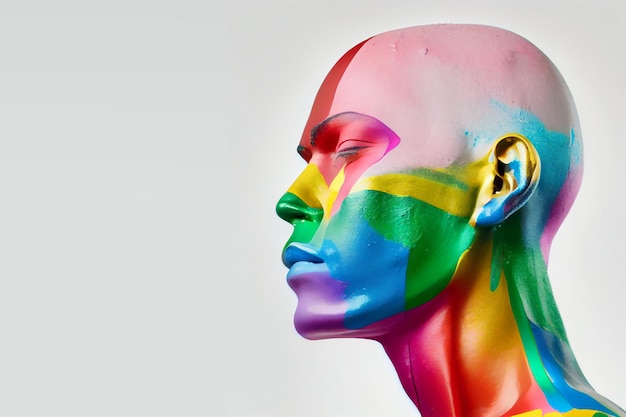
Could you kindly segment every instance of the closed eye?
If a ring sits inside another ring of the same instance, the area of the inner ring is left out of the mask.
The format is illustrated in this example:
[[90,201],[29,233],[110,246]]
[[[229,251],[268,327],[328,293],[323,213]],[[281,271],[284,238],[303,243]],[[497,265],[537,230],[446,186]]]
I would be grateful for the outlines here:
[[366,149],[372,146],[372,144],[364,141],[356,140],[347,140],[339,144],[336,151],[336,156],[346,158],[353,156],[363,149]]
[[338,157],[349,157],[354,155],[363,149],[368,148],[367,146],[353,146],[351,147],[343,148],[338,151],[337,154]]

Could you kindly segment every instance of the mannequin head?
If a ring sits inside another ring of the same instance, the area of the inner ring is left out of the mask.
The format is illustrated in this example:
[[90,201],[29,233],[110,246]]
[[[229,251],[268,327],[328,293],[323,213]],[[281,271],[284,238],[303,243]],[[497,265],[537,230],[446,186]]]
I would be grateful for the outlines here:
[[566,85],[549,59],[525,39],[506,31],[490,27],[466,25],[439,25],[402,29],[372,37],[349,50],[330,71],[319,91],[297,149],[308,165],[278,204],[277,213],[296,228],[282,256],[289,269],[288,282],[300,299],[295,320],[298,331],[307,338],[368,335],[384,331],[393,316],[428,302],[450,283],[460,261],[481,233],[514,221],[518,244],[541,247],[542,256],[547,261],[551,240],[574,199],[582,175],[582,154],[576,110]]
[[582,177],[582,143],[575,106],[565,82],[549,59],[527,40],[502,29],[473,25],[437,25],[402,29],[377,35],[353,47],[332,68],[319,90],[297,149],[308,165],[277,204],[277,213],[295,228],[283,252],[283,262],[289,269],[287,280],[299,299],[294,319],[297,331],[306,338],[357,337],[379,340],[395,366],[405,391],[425,417],[448,415],[554,415],[581,416],[626,415],[624,411],[590,387],[574,358],[551,289],[546,268],[552,239],[575,199]]
[[[295,227],[282,255],[288,270],[288,282],[299,298],[295,319],[296,329],[306,338],[357,336],[370,338],[388,331],[407,312],[432,301],[455,281],[461,261],[468,256],[491,256],[491,269],[499,271],[497,247],[533,254],[546,264],[551,241],[574,199],[582,177],[581,137],[575,107],[565,82],[549,59],[527,40],[498,28],[470,25],[435,25],[402,29],[374,36],[350,49],[330,71],[319,90],[297,149],[308,165],[277,204],[278,214]],[[532,299],[525,303],[527,316],[550,321],[550,312],[539,311]],[[489,239],[492,244],[478,248],[477,241]],[[492,273],[493,287],[498,285],[499,273]]]

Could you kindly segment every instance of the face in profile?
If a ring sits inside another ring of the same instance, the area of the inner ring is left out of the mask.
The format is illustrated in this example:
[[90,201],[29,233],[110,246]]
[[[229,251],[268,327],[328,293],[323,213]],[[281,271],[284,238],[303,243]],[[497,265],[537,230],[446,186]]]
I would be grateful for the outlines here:
[[[395,31],[380,35],[358,45],[344,55],[331,70],[318,93],[297,150],[307,165],[276,206],[279,216],[294,226],[294,231],[283,251],[283,262],[289,269],[287,281],[299,298],[294,322],[299,333],[308,338],[355,336],[369,337],[387,331],[394,322],[402,319],[402,313],[427,303],[443,291],[450,283],[461,259],[475,241],[478,225],[506,216],[512,201],[484,203],[486,177],[490,194],[514,187],[521,181],[519,176],[503,181],[493,154],[496,142],[512,134],[525,144],[524,134],[548,131],[544,123],[561,117],[550,113],[551,103],[540,102],[534,112],[522,111],[509,104],[525,97],[508,97],[509,91],[499,87],[504,83],[519,82],[507,69],[511,62],[472,52],[486,49],[467,40],[464,66],[457,65],[456,34],[444,32],[434,39],[427,33],[406,31],[400,37]],[[546,86],[527,86],[524,94],[533,95]],[[555,87],[541,94],[553,93],[554,100],[563,99]],[[494,57],[501,52],[495,44],[490,47]],[[477,67],[485,80],[476,81]],[[560,88],[561,81],[548,80]]]
[[[459,257],[472,241],[473,229],[469,224],[467,202],[475,192],[474,188],[444,171],[418,167],[412,172],[397,171],[387,165],[387,155],[395,149],[401,140],[397,134],[380,120],[362,113],[346,112],[331,116],[313,128],[310,137],[302,140],[297,150],[307,163],[307,167],[278,204],[277,210],[281,217],[294,225],[294,232],[283,253],[283,261],[289,269],[287,281],[299,297],[295,320],[297,329],[303,336],[311,338],[358,334],[361,329],[376,333],[376,323],[402,312],[412,304],[417,305],[437,294],[451,278]],[[370,173],[373,166],[384,175]],[[409,281],[406,276],[416,277]]]
[[515,34],[491,27],[467,25],[437,25],[402,29],[377,35],[349,50],[331,70],[319,90],[297,149],[307,165],[277,204],[278,215],[293,225],[293,232],[282,253],[283,263],[288,267],[287,282],[299,298],[294,320],[298,332],[306,338],[355,337],[379,340],[394,365],[405,390],[423,416],[473,415],[496,416],[548,415],[579,416],[620,415],[620,408],[594,391],[586,381],[575,360],[550,289],[547,264],[551,241],[574,199],[582,177],[582,152],[577,114],[568,88],[552,63],[536,47]]

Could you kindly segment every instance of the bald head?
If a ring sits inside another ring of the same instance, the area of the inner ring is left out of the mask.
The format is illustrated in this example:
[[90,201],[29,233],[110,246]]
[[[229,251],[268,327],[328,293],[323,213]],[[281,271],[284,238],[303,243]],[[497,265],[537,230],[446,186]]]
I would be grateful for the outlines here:
[[331,116],[345,112],[356,112],[377,118],[402,139],[396,149],[385,156],[385,164],[372,165],[371,174],[422,167],[441,168],[467,163],[483,156],[503,134],[515,133],[525,136],[536,147],[543,164],[542,178],[536,193],[541,201],[529,204],[534,207],[537,226],[548,243],[571,205],[581,180],[582,164],[579,126],[576,111],[569,90],[557,69],[541,51],[527,40],[511,32],[489,26],[448,24],[412,27],[383,33],[358,44],[344,55],[331,70],[320,88],[304,131],[302,141],[309,142],[312,129]]

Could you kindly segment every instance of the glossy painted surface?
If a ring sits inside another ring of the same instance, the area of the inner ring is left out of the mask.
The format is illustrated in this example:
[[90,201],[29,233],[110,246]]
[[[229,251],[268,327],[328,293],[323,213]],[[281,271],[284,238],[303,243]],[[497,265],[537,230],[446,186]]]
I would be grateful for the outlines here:
[[403,29],[375,36],[354,47],[341,58],[321,86],[297,149],[308,165],[276,206],[278,214],[295,227],[282,255],[288,269],[287,282],[299,298],[294,322],[299,333],[308,338],[361,337],[380,341],[396,367],[401,383],[423,416],[507,416],[557,412],[567,415],[623,415],[621,409],[591,389],[576,363],[550,289],[546,268],[551,240],[574,200],[582,175],[582,143],[575,107],[566,85],[553,64],[529,42],[509,32],[490,27],[462,25],[439,25]]

